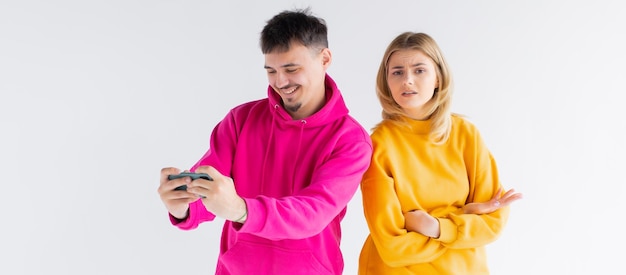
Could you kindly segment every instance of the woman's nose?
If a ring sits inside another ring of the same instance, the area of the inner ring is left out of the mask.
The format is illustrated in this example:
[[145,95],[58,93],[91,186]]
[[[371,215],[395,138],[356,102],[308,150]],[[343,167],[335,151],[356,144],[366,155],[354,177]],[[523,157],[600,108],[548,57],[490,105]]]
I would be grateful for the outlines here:
[[407,75],[404,82],[406,86],[407,85],[409,85],[410,86],[414,84],[413,77],[412,77],[409,75]]

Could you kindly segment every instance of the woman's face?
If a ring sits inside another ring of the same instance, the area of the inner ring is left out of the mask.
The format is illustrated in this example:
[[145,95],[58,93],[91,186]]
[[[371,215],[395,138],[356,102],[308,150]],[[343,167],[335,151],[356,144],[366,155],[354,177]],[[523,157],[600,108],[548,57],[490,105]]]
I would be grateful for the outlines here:
[[390,57],[388,62],[387,79],[387,83],[394,101],[402,108],[408,117],[419,120],[423,120],[428,118],[427,110],[425,110],[425,104],[433,98],[435,88],[439,86],[435,65],[432,59],[419,50],[408,49],[394,52]]

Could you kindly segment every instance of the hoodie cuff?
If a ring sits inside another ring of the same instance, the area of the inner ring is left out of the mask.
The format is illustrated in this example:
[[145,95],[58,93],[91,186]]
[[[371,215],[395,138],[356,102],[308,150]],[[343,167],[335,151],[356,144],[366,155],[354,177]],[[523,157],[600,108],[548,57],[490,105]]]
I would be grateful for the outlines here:
[[197,209],[198,205],[197,201],[189,205],[189,209],[187,215],[187,217],[183,219],[178,219],[170,214],[168,213],[170,220],[171,224],[183,230],[188,230],[193,229],[197,227],[197,223],[196,225],[191,218],[192,216],[197,215]]
[[263,216],[259,210],[262,209],[260,201],[250,198],[243,198],[247,206],[247,216],[246,221],[242,224],[233,222],[233,226],[235,230],[239,231],[241,233],[251,233],[260,231],[263,227],[265,222],[263,218],[259,218]]
[[436,239],[444,243],[450,243],[456,240],[458,235],[457,229],[457,225],[452,222],[451,220],[443,218],[437,218],[439,222],[440,226],[440,236]]

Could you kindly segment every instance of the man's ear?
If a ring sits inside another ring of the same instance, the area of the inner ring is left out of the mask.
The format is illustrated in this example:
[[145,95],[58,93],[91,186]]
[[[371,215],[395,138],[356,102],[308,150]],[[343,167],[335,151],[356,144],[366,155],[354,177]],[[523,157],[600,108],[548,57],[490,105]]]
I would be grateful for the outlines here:
[[325,48],[321,51],[320,55],[321,54],[322,65],[324,66],[324,69],[327,69],[330,65],[332,62],[332,54],[329,48]]

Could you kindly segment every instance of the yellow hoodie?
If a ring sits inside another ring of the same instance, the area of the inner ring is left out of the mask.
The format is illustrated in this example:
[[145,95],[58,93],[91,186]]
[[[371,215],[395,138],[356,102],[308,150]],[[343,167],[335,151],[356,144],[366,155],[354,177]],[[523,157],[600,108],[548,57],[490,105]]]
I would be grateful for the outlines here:
[[[485,246],[498,238],[508,218],[509,208],[504,208],[489,214],[462,214],[462,207],[469,202],[487,202],[501,186],[495,161],[483,141],[477,128],[464,118],[453,115],[450,138],[445,144],[435,145],[428,138],[431,120],[421,121],[405,119],[409,127],[387,120],[382,122],[371,135],[374,148],[371,165],[363,177],[361,187],[365,217],[370,231],[361,252],[359,262],[359,274],[382,274],[386,275],[399,274],[489,274],[485,250]],[[439,220],[440,236],[435,239],[405,229],[404,213],[414,210],[423,210]]]

